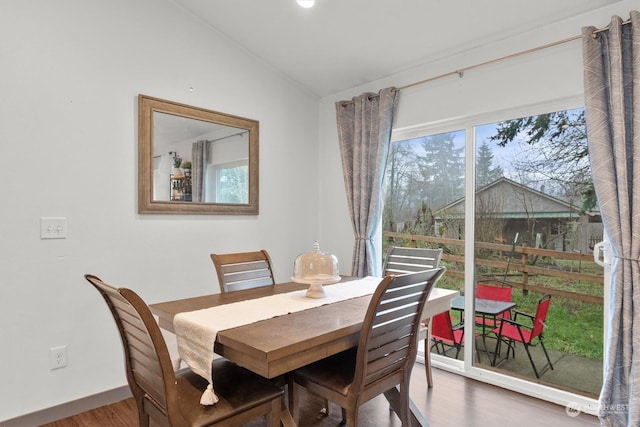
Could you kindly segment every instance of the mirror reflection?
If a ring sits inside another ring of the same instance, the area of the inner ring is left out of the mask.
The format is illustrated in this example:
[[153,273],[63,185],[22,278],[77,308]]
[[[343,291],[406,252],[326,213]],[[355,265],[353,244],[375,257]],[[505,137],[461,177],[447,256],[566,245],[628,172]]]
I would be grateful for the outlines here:
[[258,122],[243,118],[140,95],[139,104],[140,127],[139,134],[139,212],[144,213],[210,213],[233,214],[258,214]]
[[237,128],[154,111],[153,116],[154,150],[153,183],[153,200],[164,201],[207,202],[244,204],[248,203],[249,131]]

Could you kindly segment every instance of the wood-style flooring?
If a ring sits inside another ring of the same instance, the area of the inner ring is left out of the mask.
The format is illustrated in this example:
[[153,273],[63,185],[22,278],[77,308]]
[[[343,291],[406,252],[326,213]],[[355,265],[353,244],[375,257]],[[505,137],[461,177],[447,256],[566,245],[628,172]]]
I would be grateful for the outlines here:
[[[412,374],[411,395],[415,404],[422,412],[431,427],[481,427],[490,426],[547,427],[600,426],[597,417],[584,414],[569,417],[564,407],[543,401],[437,369],[433,369],[434,387],[428,391],[426,387],[424,365],[416,364]],[[119,402],[48,424],[45,427],[131,427],[137,425],[136,407],[131,399]],[[389,412],[385,397],[379,397],[362,406],[360,412],[360,427],[400,427],[400,421],[394,414]],[[304,399],[305,403],[301,410],[300,427],[338,427],[341,417],[338,406],[332,405],[329,416],[323,416],[318,413],[320,403],[312,397]],[[263,421],[255,420],[249,427],[264,427]]]

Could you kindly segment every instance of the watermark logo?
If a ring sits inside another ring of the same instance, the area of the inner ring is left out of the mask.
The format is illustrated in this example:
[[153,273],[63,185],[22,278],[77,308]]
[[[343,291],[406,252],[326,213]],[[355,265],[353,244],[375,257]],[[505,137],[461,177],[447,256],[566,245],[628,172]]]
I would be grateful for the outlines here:
[[566,413],[569,417],[577,417],[581,412],[581,408],[579,404],[574,402],[570,402],[566,405],[565,409]]
[[569,402],[565,407],[566,414],[570,417],[577,417],[583,412],[591,414],[605,413],[614,414],[623,414],[627,413],[628,409],[628,405],[620,403],[621,404],[608,404],[604,405],[599,403],[592,405],[593,404],[581,405],[575,402]]

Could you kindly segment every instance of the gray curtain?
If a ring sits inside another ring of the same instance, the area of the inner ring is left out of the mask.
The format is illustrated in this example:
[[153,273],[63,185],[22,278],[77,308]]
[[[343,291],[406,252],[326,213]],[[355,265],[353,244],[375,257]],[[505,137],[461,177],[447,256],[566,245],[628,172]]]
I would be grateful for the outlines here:
[[348,101],[336,102],[338,134],[348,203],[355,239],[351,274],[358,277],[370,275],[378,275],[378,255],[373,241],[373,237],[380,221],[383,202],[383,180],[389,149],[394,111],[398,92],[397,88],[385,88],[377,94],[365,93]]
[[205,196],[204,192],[205,188],[206,168],[208,163],[208,155],[210,142],[205,140],[200,140],[192,144],[192,202],[201,202],[205,201]]
[[590,158],[595,188],[606,233],[609,238],[613,255],[610,282],[604,284],[610,288],[609,316],[604,322],[609,335],[605,347],[604,382],[600,397],[599,417],[603,426],[640,426],[640,129],[640,13],[635,11],[631,13],[631,23],[623,25],[621,17],[613,17],[608,31],[594,33],[595,27],[583,28],[583,49],[586,121]]

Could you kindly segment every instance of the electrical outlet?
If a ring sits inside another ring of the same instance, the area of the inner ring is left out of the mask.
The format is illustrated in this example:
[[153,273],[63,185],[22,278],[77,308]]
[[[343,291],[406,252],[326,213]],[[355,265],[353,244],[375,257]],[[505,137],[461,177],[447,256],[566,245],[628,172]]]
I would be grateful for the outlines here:
[[67,225],[65,217],[41,217],[40,226],[40,233],[41,239],[66,239],[67,235]]
[[50,369],[53,370],[67,366],[67,346],[65,345],[63,346],[55,347],[50,349],[49,362],[50,360]]

